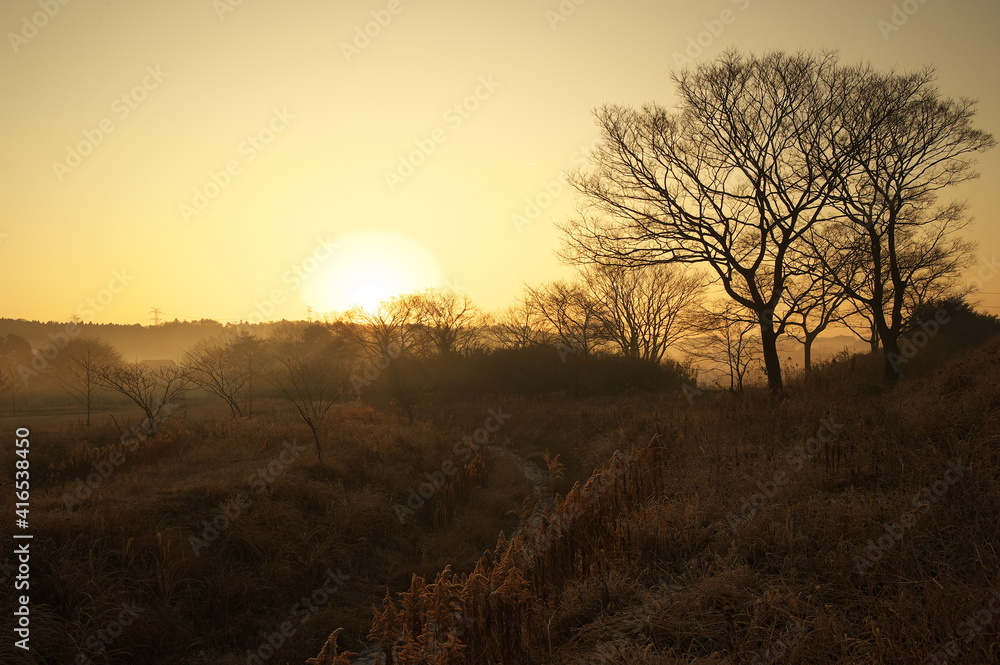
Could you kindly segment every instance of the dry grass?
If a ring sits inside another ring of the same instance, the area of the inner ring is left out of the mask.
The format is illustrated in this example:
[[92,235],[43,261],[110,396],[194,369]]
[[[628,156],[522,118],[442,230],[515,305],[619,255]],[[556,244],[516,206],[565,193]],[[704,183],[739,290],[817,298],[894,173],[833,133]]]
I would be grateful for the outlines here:
[[[33,439],[32,469],[43,481],[33,486],[32,644],[38,651],[25,654],[6,640],[0,645],[0,663],[74,663],[80,653],[94,663],[195,663],[242,662],[287,620],[296,620],[296,633],[272,655],[272,663],[301,662],[318,651],[332,624],[347,626],[349,635],[360,637],[368,631],[370,608],[387,587],[402,588],[413,573],[437,570],[448,561],[474,561],[502,529],[517,523],[514,511],[531,492],[525,481],[507,469],[485,466],[478,484],[458,475],[462,502],[442,491],[409,524],[401,524],[392,509],[410,487],[449,456],[457,434],[428,424],[409,425],[360,404],[339,408],[327,424],[329,463],[317,465],[308,432],[279,410],[255,422],[225,418],[171,421],[157,437],[125,455],[126,461],[75,511],[67,512],[60,497],[118,448],[116,430],[72,428]],[[295,605],[319,587],[329,569],[346,572],[348,583],[300,624]],[[212,539],[205,540],[205,522],[217,517],[244,491],[250,502]],[[114,623],[124,602],[142,610],[122,631]],[[295,450],[285,443],[296,440],[305,444],[289,465],[280,462]],[[0,610],[8,615],[14,611],[14,596],[4,593]],[[10,487],[3,488],[4,508],[12,512]],[[118,635],[99,650],[109,626]],[[443,511],[456,517],[437,524],[434,515]],[[193,536],[206,541],[204,546],[192,547]]]
[[[395,663],[922,663],[988,663],[1000,661],[1000,604],[989,597],[998,587],[997,525],[1000,517],[996,450],[1000,421],[1000,339],[967,357],[913,383],[874,392],[869,382],[820,381],[775,405],[767,395],[705,395],[693,405],[677,404],[654,412],[583,403],[577,410],[546,408],[557,422],[592,420],[590,436],[580,436],[576,459],[587,459],[616,443],[651,441],[614,458],[552,510],[551,520],[563,528],[540,526],[499,542],[468,575],[445,570],[430,581],[415,577],[408,593],[386,598],[373,623],[371,638],[381,641]],[[825,419],[839,426],[832,440],[809,447]],[[741,500],[758,494],[757,508],[740,516]],[[549,441],[561,442],[566,431],[552,428]],[[786,474],[765,494],[777,471]]]
[[[61,495],[115,444],[116,430],[97,428],[36,435],[31,466],[44,483],[33,487],[32,528],[37,556],[32,574],[32,641],[41,650],[28,656],[0,643],[0,663],[72,663],[81,652],[95,663],[243,663],[322,581],[326,570],[341,568],[350,579],[278,648],[270,663],[301,662],[317,653],[336,626],[341,645],[356,651],[371,631],[399,663],[740,663],[921,663],[958,638],[948,663],[997,663],[999,613],[983,614],[1000,570],[997,438],[1000,426],[1000,339],[945,368],[888,390],[867,379],[864,364],[829,368],[776,404],[765,394],[651,395],[612,398],[503,399],[503,410],[511,415],[494,440],[553,474],[557,501],[545,520],[510,537],[530,505],[531,487],[509,457],[485,451],[403,524],[392,507],[453,454],[452,443],[477,428],[499,399],[464,399],[426,406],[415,425],[356,403],[337,410],[327,425],[326,464],[316,465],[308,433],[280,405],[263,405],[255,422],[209,417],[179,419],[129,459],[77,512],[62,511]],[[294,439],[307,444],[301,455],[268,482],[232,524],[196,555],[188,540]],[[859,572],[857,556],[907,514],[915,517],[873,565]],[[100,653],[92,641],[121,615],[123,601],[144,610]],[[825,418],[843,427],[812,455],[795,456],[819,431]],[[782,471],[784,481],[752,512],[742,510],[742,499],[752,500]],[[924,511],[912,501],[937,483],[942,494]],[[956,461],[967,469],[946,483],[948,463]],[[342,664],[332,647],[317,662]],[[7,594],[0,609],[9,614],[14,599]],[[1,509],[11,508],[6,484]]]

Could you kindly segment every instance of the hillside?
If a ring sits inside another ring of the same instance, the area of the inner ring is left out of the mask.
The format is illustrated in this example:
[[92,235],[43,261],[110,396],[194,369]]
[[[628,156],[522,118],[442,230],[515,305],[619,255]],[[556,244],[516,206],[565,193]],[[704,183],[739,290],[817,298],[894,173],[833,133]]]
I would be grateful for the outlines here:
[[[157,436],[132,446],[117,429],[137,423],[137,409],[96,414],[94,427],[84,427],[80,414],[39,411],[0,416],[8,429],[31,425],[33,547],[41,553],[32,566],[32,628],[39,650],[28,654],[0,644],[2,663],[115,663],[225,665],[248,662],[300,663],[319,654],[336,628],[340,647],[365,654],[388,650],[398,663],[919,663],[944,649],[950,663],[991,663],[997,630],[990,589],[996,589],[997,466],[995,461],[1000,345],[995,320],[968,312],[918,351],[899,386],[884,387],[869,355],[822,362],[808,382],[795,377],[780,402],[763,393],[697,390],[676,372],[642,390],[632,367],[597,358],[580,364],[533,352],[469,358],[464,366],[441,365],[455,383],[421,396],[413,420],[373,385],[361,399],[337,404],[324,420],[324,461],[319,462],[307,428],[286,401],[261,396],[251,418],[232,417],[221,401],[194,395],[162,425]],[[547,372],[558,369],[550,390],[512,380],[528,369]],[[10,581],[14,568],[9,553],[0,555],[0,579]],[[338,663],[332,641],[317,663]],[[497,391],[507,385],[532,389],[520,395]],[[14,449],[6,448],[4,464],[13,469]],[[7,594],[1,610],[17,609]],[[15,495],[6,479],[2,497]]]
[[[670,419],[632,412],[615,442],[623,449],[582,485],[575,485],[542,522],[498,543],[469,571],[443,570],[434,578],[414,577],[408,593],[386,598],[370,634],[397,663],[642,663],[986,663],[1000,660],[997,525],[1000,521],[996,432],[1000,423],[1000,339],[996,339],[922,378],[885,390],[843,377],[848,367],[828,367],[814,385],[773,405],[766,396],[699,395]],[[336,655],[335,634],[313,664],[349,663]]]

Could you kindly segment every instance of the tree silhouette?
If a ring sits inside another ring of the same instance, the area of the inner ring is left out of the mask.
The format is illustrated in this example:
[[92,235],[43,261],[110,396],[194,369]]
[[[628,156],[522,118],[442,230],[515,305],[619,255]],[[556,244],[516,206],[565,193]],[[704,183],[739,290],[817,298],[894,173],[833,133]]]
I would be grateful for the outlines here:
[[616,266],[593,266],[583,272],[582,281],[588,285],[594,299],[602,305],[599,310],[604,333],[619,349],[623,356],[659,363],[667,350],[696,329],[695,317],[699,308],[699,300],[704,294],[707,280],[702,276],[675,266],[659,264],[635,268]]
[[336,339],[331,333],[329,327],[323,324],[313,324],[301,332],[291,329],[281,330],[269,339],[269,352],[268,362],[262,366],[262,375],[289,400],[313,436],[318,461],[322,463],[322,450],[324,431],[324,420],[334,404],[342,399],[349,385],[349,374],[347,362],[339,351]]
[[587,357],[605,342],[600,308],[603,306],[592,296],[585,284],[563,280],[558,280],[538,287],[527,287],[526,292],[526,300],[532,309],[537,312],[550,338],[554,340],[562,356],[568,353],[578,354],[582,357]]
[[501,349],[522,349],[543,343],[544,337],[541,332],[542,320],[538,311],[531,303],[530,297],[522,297],[493,317],[489,328],[492,339]]
[[95,374],[97,384],[107,389],[118,393],[129,399],[141,409],[145,417],[145,424],[143,428],[150,438],[156,436],[160,421],[175,408],[176,404],[192,386],[187,369],[181,366],[164,366],[154,367],[141,362],[127,363],[97,364]]
[[205,340],[198,344],[185,355],[185,364],[190,371],[189,376],[194,383],[205,390],[223,399],[229,408],[233,417],[252,415],[253,393],[253,382],[262,353],[262,342],[250,333],[242,332],[235,336],[226,336]]
[[731,51],[717,61],[674,75],[681,101],[676,113],[652,104],[640,110],[617,106],[602,107],[596,114],[602,137],[593,170],[576,173],[570,181],[586,198],[590,209],[566,226],[568,259],[584,262],[632,266],[661,263],[695,263],[707,265],[730,298],[755,314],[770,390],[781,391],[783,384],[776,342],[783,329],[774,316],[786,288],[786,259],[799,238],[826,215],[832,185],[827,173],[813,166],[815,152],[826,149],[823,128],[841,114],[845,97],[840,93],[835,56],[772,54],[748,58]]
[[415,308],[415,319],[421,333],[434,349],[441,355],[448,355],[470,347],[480,332],[482,317],[470,298],[466,295],[451,290],[433,289],[424,291],[415,295],[413,301]]
[[97,337],[79,337],[69,341],[66,346],[53,361],[53,376],[62,388],[86,408],[86,426],[90,427],[94,397],[101,385],[99,378],[100,373],[110,366],[123,364],[121,356],[114,347]]
[[[792,256],[789,263],[788,280],[783,298],[786,324],[788,335],[803,345],[804,375],[809,376],[812,371],[812,347],[817,338],[833,323],[842,321],[845,316],[845,304],[849,298],[833,276],[828,273],[823,262],[811,254]],[[816,243],[820,251],[831,251],[830,246]]]
[[[944,274],[959,272],[965,251],[954,235],[964,227],[964,207],[954,204],[938,206],[938,196],[944,189],[976,177],[973,156],[996,145],[992,136],[973,127],[975,101],[943,98],[934,86],[935,72],[929,68],[913,75],[881,74],[868,71],[848,77],[852,85],[844,88],[850,100],[836,124],[824,129],[833,149],[818,156],[817,166],[833,175],[835,186],[830,204],[838,213],[823,234],[843,237],[846,250],[842,255],[817,253],[850,297],[866,308],[884,353],[884,376],[891,381],[898,376],[891,357],[898,356],[900,336],[907,317],[907,308],[913,306],[922,287],[935,282],[934,274],[944,267]],[[860,273],[844,269],[844,264],[861,267]]]
[[935,205],[939,191],[974,177],[972,155],[995,145],[992,136],[973,128],[974,101],[943,99],[932,85],[932,69],[914,75],[881,74],[868,67],[841,67],[835,54],[742,56],[731,50],[716,61],[676,74],[681,107],[675,113],[653,104],[640,110],[606,105],[596,113],[602,137],[592,169],[575,174],[571,183],[585,196],[588,208],[563,228],[567,233],[566,257],[577,262],[632,266],[660,263],[699,263],[707,265],[730,298],[756,316],[769,388],[777,393],[783,386],[776,342],[788,324],[788,292],[794,255],[810,253],[816,238],[836,237],[840,243],[834,252],[812,252],[843,293],[869,311],[884,353],[886,378],[895,376],[890,357],[896,353],[906,306],[920,278],[907,271],[907,261],[924,273],[935,270],[916,257],[949,256],[961,248],[949,243],[962,215],[958,208]]
[[729,390],[733,392],[742,392],[747,379],[761,361],[762,351],[756,318],[749,312],[732,301],[720,303],[716,306],[703,311],[699,317],[697,326],[702,334],[689,339],[685,349],[692,358],[709,361],[713,366],[722,366],[729,381]]

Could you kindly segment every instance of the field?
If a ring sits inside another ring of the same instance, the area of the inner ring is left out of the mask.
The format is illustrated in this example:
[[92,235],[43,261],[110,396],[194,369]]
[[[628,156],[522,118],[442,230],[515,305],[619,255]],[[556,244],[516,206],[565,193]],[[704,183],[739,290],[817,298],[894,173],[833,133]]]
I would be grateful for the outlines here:
[[[124,448],[106,413],[89,430],[70,412],[3,417],[5,432],[28,423],[32,430],[32,649],[27,655],[4,641],[0,654],[3,663],[300,663],[323,652],[316,663],[339,663],[330,634],[339,627],[338,647],[365,653],[389,649],[398,663],[985,663],[998,661],[998,461],[995,454],[1000,413],[1000,340],[995,340],[894,387],[881,386],[864,356],[828,363],[807,383],[800,378],[780,401],[752,390],[741,395],[698,390],[599,397],[433,396],[420,406],[413,424],[395,409],[350,402],[336,406],[325,422],[324,462],[317,464],[309,432],[283,402],[262,403],[253,419],[233,419],[211,402],[193,402],[169,419],[155,438]],[[10,474],[4,474],[3,509],[12,514]],[[13,574],[10,549],[3,550],[5,586]],[[15,598],[5,593],[2,612],[11,617]],[[14,467],[13,449],[7,446],[3,464]]]

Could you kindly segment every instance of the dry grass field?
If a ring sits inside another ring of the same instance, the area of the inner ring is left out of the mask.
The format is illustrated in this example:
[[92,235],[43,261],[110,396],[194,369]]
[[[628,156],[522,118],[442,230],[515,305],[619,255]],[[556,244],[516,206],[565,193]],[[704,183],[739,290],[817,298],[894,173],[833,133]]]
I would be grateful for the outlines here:
[[[886,390],[850,379],[847,367],[828,367],[825,376],[776,405],[763,395],[703,395],[672,409],[639,404],[579,405],[576,420],[591,420],[592,445],[621,449],[586,482],[571,489],[545,520],[510,539],[504,537],[466,574],[450,568],[431,578],[414,578],[408,592],[386,599],[371,628],[392,662],[403,663],[991,663],[1000,660],[997,528],[1000,505],[996,451],[1000,410],[1000,339],[920,379]],[[314,663],[340,663],[332,642]]]
[[[779,402],[764,393],[696,392],[583,398],[570,396],[435,398],[422,405],[414,425],[396,412],[353,402],[336,407],[327,420],[324,463],[317,464],[307,428],[280,402],[263,406],[253,420],[233,418],[194,404],[140,446],[122,447],[112,425],[85,428],[66,418],[33,417],[33,500],[32,641],[37,647],[28,657],[5,642],[0,652],[3,663],[303,663],[344,663],[328,636],[338,627],[339,649],[387,652],[395,663],[985,663],[997,661],[1000,494],[996,451],[1000,417],[1000,340],[890,388],[879,385],[864,357],[826,364],[807,384],[800,379]],[[524,466],[546,469],[556,501],[533,520],[537,492]],[[12,573],[8,549],[3,556],[5,584]],[[15,599],[5,594],[2,611],[10,617]]]

